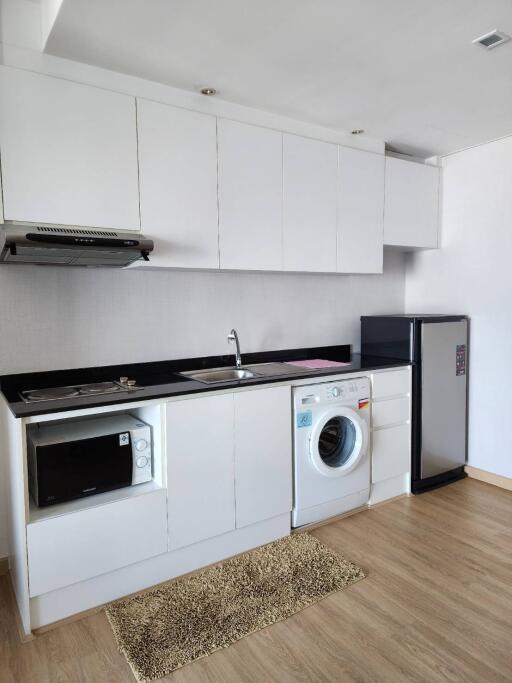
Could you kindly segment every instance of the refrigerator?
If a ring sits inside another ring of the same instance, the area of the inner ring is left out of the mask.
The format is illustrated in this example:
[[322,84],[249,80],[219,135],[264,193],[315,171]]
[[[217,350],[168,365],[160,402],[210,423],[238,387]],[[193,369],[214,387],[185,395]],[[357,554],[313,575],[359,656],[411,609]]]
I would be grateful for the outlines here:
[[415,494],[441,486],[466,476],[464,470],[467,459],[467,374],[468,352],[468,318],[463,315],[423,315],[361,316],[361,354],[366,357],[384,358],[404,360],[412,365],[411,466],[411,491]]

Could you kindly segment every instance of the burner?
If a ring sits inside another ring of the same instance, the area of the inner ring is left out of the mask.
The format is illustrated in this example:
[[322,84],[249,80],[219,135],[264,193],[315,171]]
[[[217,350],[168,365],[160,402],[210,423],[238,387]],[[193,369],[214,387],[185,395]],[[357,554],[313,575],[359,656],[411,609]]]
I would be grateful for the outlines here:
[[63,387],[61,388],[54,388],[35,390],[30,390],[26,392],[23,392],[24,397],[30,401],[39,401],[68,398],[79,395],[78,390],[74,387]]
[[111,382],[103,382],[97,383],[83,385],[78,387],[80,395],[89,395],[109,393],[113,393],[121,391],[123,389],[117,383]]

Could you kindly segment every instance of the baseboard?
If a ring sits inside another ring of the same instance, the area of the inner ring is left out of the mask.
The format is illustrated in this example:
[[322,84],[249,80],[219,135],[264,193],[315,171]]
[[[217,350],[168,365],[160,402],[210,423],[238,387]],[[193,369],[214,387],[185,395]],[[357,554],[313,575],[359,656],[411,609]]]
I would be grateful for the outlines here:
[[404,492],[388,499],[384,500],[374,503],[370,503],[368,506],[369,509],[374,509],[381,506],[391,503],[406,497],[412,497],[412,494],[409,492]]
[[322,526],[330,524],[368,509],[368,505],[367,504],[328,518],[320,521],[307,524],[300,527],[294,528],[291,531],[292,534],[307,532],[318,528]]
[[314,530],[325,525],[331,524],[358,513],[367,510],[375,509],[377,507],[391,503],[406,497],[412,497],[411,492],[404,492],[390,498],[372,504],[368,504],[326,519],[318,522],[314,522],[297,528],[292,529],[291,534],[307,532]]
[[7,574],[9,570],[9,564],[8,559],[7,557],[4,557],[0,558],[0,576]]
[[32,632],[35,637],[39,636],[47,632],[68,624],[81,620],[100,612],[107,606],[103,604],[87,610],[86,610],[46,625],[36,628],[34,628]]
[[465,471],[468,477],[499,487],[512,492],[512,478],[507,477],[493,473],[470,466],[465,466]]

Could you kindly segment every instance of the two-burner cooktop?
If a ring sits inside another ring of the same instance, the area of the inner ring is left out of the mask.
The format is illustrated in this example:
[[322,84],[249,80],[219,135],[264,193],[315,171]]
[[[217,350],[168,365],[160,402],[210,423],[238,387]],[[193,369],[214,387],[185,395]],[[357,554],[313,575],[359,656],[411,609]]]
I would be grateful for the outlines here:
[[123,377],[119,382],[115,381],[109,381],[94,383],[51,388],[35,389],[20,391],[19,394],[23,400],[27,403],[42,401],[55,400],[84,396],[91,396],[134,391],[140,388],[136,384],[134,380]]

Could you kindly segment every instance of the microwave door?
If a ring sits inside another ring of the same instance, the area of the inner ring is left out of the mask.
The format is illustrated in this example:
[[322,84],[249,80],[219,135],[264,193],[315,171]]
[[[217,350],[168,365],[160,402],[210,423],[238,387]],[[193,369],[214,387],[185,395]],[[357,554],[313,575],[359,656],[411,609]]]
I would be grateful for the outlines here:
[[37,449],[37,485],[39,506],[43,506],[66,501],[131,485],[133,464],[130,439],[121,443],[118,433],[70,442],[40,446]]

